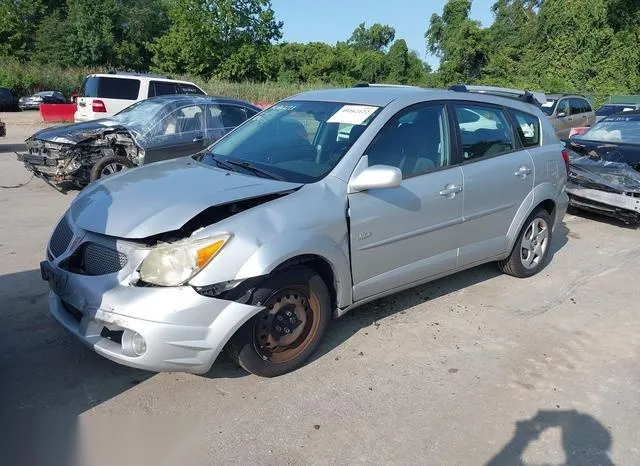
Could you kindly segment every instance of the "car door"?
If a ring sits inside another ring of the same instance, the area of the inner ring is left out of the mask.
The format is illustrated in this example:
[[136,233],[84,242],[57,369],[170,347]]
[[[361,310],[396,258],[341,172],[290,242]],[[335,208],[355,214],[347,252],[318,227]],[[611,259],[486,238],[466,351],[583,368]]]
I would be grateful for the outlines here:
[[149,132],[149,141],[145,150],[145,164],[151,163],[197,153],[205,147],[205,138],[204,109],[202,105],[187,105],[171,111]]
[[[461,166],[464,180],[464,198],[463,215],[465,227],[460,246],[460,266],[469,266],[506,253],[508,249],[507,233],[517,212],[533,188],[534,174],[534,165],[530,155],[516,138],[509,116],[503,107],[472,103],[464,103],[453,106],[460,151]],[[478,128],[473,131],[466,131],[458,121],[458,116],[467,110],[475,111],[491,122],[486,128]],[[529,134],[531,129],[523,129]]]
[[570,103],[570,99],[564,98],[559,101],[556,110],[555,125],[556,133],[559,138],[567,138],[572,127],[572,120]]
[[401,187],[365,191],[348,195],[353,286],[354,300],[359,300],[453,270],[456,266],[461,230],[463,198],[463,182],[461,168],[454,165],[451,156],[450,124],[445,104],[422,104],[404,110],[389,120],[371,144],[354,173],[364,166],[388,165],[400,168],[403,174]]

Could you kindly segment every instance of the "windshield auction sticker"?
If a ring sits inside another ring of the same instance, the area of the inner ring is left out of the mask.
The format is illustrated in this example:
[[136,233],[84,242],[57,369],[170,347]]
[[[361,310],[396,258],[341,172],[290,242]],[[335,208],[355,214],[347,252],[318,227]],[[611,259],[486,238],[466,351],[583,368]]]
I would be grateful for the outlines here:
[[332,117],[327,120],[328,123],[341,123],[357,125],[361,124],[379,108],[374,106],[352,105],[345,105],[336,112]]

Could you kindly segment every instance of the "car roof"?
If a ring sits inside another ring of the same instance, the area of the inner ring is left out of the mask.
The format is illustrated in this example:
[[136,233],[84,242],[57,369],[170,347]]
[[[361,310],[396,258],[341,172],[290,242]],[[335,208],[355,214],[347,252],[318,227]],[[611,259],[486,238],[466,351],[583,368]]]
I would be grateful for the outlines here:
[[610,107],[636,107],[640,106],[640,103],[605,103],[600,106],[602,107],[600,108],[609,106]]
[[416,103],[440,100],[447,100],[497,104],[523,110],[533,105],[508,97],[485,93],[465,92],[450,90],[404,86],[382,86],[328,89],[304,92],[290,97],[284,101],[299,100],[342,103],[347,104],[367,105],[381,107],[386,107],[394,101],[402,98],[404,102],[412,102]]
[[257,108],[259,108],[249,102],[237,99],[221,96],[213,96],[198,94],[171,94],[159,96],[149,98],[148,100],[162,101],[167,103],[172,102],[188,101],[196,103],[202,103],[207,104],[216,103],[237,104]]
[[425,97],[431,94],[435,97],[435,94],[444,92],[440,90],[423,89],[416,87],[395,87],[391,86],[387,87],[382,86],[380,87],[361,87],[330,89],[319,90],[304,92],[290,97],[284,100],[293,100],[326,101],[331,102],[378,106],[383,107],[400,97],[416,95],[424,95]]
[[546,94],[547,99],[557,100],[564,97],[587,99],[585,96],[577,94]]
[[104,77],[108,78],[129,79],[148,80],[159,81],[176,82],[178,83],[196,85],[192,82],[179,79],[174,79],[169,77],[158,75],[127,73],[93,73],[86,76],[85,78],[92,77]]

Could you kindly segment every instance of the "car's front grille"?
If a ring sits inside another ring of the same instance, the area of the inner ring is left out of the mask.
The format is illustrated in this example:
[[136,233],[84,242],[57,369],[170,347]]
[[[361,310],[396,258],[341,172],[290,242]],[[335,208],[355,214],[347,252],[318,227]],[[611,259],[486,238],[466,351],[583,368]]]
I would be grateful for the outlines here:
[[55,229],[52,236],[50,241],[49,248],[54,257],[57,257],[64,253],[67,248],[73,237],[73,233],[71,228],[66,218],[62,218]]
[[104,275],[117,272],[123,269],[127,263],[127,256],[116,250],[96,243],[88,242],[83,245],[81,249],[81,264],[82,272],[87,275]]

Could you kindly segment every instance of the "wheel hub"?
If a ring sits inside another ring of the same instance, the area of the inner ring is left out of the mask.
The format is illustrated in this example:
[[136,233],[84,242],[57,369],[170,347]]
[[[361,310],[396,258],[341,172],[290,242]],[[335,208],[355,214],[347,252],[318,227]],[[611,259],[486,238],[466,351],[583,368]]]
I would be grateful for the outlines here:
[[266,303],[266,308],[258,317],[255,330],[256,343],[264,359],[271,359],[274,354],[293,350],[302,341],[306,338],[308,331],[310,304],[306,297],[295,291],[283,291],[272,296]]

